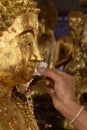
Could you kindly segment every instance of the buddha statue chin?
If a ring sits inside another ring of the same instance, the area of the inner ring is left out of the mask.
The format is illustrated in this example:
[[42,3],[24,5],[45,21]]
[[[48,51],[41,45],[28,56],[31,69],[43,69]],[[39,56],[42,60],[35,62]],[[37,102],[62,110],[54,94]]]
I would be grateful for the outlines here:
[[[38,61],[42,61],[42,59],[37,43],[38,23],[38,10],[33,0],[27,1],[26,2],[14,1],[7,0],[7,4],[5,8],[5,3],[1,2],[0,1],[0,5],[2,5],[3,11],[1,15],[2,17],[5,12],[6,14],[10,16],[10,18],[9,23],[11,19],[12,16],[12,24],[5,27],[0,30],[0,78],[0,130],[27,130],[31,129],[34,130],[38,130],[38,127],[33,115],[30,109],[29,109],[27,101],[24,102],[20,100],[19,103],[12,99],[12,93],[13,87],[17,85],[22,84],[29,82],[32,78],[32,74],[35,68],[35,63]],[[14,8],[13,13],[9,10],[10,7],[10,10]],[[22,8],[20,12],[19,8]],[[4,24],[6,24],[6,21],[4,21]],[[22,7],[23,5],[24,7],[23,9]],[[14,16],[13,18],[12,15]]]

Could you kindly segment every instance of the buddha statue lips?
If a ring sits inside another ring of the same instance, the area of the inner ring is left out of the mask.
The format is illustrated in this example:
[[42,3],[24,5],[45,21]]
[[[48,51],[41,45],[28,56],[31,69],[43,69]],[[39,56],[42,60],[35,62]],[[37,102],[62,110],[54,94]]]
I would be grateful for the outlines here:
[[14,20],[14,22],[11,27],[9,27],[7,31],[4,31],[2,37],[0,37],[0,78],[1,82],[7,85],[7,86],[11,86],[16,85],[22,83],[24,83],[30,80],[35,67],[35,62],[37,61],[41,61],[41,57],[40,52],[38,48],[37,41],[37,34],[38,26],[37,13],[31,10],[29,13],[26,13],[19,16]]

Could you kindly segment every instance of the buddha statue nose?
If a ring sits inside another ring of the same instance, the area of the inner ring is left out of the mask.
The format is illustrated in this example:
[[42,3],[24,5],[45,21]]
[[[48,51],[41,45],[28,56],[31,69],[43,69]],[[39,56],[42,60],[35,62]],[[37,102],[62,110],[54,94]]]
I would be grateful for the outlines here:
[[43,58],[41,54],[37,43],[34,42],[33,45],[32,52],[32,56],[31,54],[30,60],[41,61],[43,61]]

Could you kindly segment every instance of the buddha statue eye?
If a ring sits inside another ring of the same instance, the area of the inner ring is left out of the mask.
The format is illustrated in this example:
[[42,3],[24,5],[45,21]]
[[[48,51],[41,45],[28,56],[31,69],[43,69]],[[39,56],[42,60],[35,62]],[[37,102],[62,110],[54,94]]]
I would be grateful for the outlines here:
[[28,46],[31,46],[33,44],[30,42],[29,41]]
[[22,45],[28,45],[30,47],[32,45],[34,38],[34,37],[31,32],[25,32],[27,33],[22,33],[19,37],[19,43]]

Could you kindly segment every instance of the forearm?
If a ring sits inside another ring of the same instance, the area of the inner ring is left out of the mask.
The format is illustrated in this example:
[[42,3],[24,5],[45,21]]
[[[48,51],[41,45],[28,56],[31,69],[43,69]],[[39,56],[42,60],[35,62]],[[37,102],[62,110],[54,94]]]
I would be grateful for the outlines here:
[[[54,88],[48,87],[47,88],[48,93],[49,93],[52,98],[53,104],[56,109],[68,120],[71,121],[74,119],[73,125],[79,130],[87,130],[87,113],[85,109],[82,109],[81,113],[80,111],[81,109],[82,108],[80,104],[78,104],[76,100],[77,100],[76,97],[75,93],[76,93],[75,82],[74,78],[68,74],[63,72],[64,71],[60,71],[56,69],[46,69],[42,68],[38,70],[40,71],[39,72],[45,76],[46,76],[53,80],[54,82]],[[47,86],[51,85],[51,83],[48,79],[48,83],[47,81],[46,84]],[[75,118],[78,113],[79,111],[80,113],[79,115],[75,120]]]
[[[63,116],[68,120],[71,121],[76,115],[80,109],[81,108],[81,104],[80,106],[77,102],[71,102],[67,104],[65,104],[61,107],[62,109],[60,111]],[[74,126],[79,130],[87,130],[87,111],[84,109],[73,123]]]

